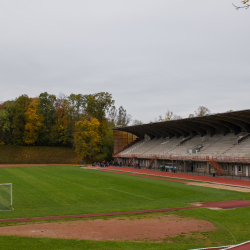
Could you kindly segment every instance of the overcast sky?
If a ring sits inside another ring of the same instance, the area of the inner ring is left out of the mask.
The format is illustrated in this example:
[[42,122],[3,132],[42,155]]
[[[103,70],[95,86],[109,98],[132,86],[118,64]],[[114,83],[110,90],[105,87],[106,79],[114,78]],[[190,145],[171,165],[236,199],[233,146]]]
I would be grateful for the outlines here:
[[112,93],[117,107],[122,105],[133,118],[147,122],[165,114],[168,109],[185,118],[200,106],[206,106],[213,113],[235,110],[250,109],[250,10],[242,9],[238,11],[232,6],[232,2],[241,5],[239,0],[138,0],[21,0],[0,0],[0,102],[12,99],[24,94],[34,97],[45,91],[58,96],[61,92],[68,96],[72,93],[91,94],[103,91]]

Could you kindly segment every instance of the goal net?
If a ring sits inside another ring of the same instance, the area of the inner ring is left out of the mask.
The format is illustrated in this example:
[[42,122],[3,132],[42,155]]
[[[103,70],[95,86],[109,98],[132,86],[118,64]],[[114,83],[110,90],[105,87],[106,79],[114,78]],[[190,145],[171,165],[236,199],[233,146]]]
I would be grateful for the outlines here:
[[12,204],[12,185],[11,183],[8,183],[4,184],[0,184],[0,211],[5,211],[14,210]]

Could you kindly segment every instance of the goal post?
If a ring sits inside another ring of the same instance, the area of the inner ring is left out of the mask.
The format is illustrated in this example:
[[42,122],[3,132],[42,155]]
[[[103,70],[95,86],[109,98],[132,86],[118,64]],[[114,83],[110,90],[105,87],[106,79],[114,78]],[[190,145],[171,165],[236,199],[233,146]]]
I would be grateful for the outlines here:
[[7,211],[14,210],[13,208],[13,204],[12,187],[12,183],[5,183],[1,184],[0,182],[0,211]]

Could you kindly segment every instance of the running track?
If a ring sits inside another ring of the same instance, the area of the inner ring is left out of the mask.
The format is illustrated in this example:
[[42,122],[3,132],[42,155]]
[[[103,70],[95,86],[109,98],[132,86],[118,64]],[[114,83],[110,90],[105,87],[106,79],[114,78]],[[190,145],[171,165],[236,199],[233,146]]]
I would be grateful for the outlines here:
[[148,175],[157,176],[167,177],[181,179],[199,181],[228,185],[233,186],[247,187],[248,189],[250,186],[250,181],[243,180],[229,179],[225,178],[213,177],[198,175],[185,174],[157,171],[151,170],[139,169],[124,167],[117,167],[109,166],[111,167],[104,168],[102,169],[115,170],[116,170],[138,174],[144,174]]
[[248,241],[246,242],[232,246],[215,247],[208,248],[196,249],[192,249],[195,250],[250,250],[250,241]]

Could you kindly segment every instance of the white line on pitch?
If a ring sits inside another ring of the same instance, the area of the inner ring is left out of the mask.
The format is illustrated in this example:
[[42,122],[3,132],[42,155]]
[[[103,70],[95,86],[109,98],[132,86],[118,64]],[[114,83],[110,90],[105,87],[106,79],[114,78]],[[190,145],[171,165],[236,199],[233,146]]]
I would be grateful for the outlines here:
[[151,200],[154,200],[150,198],[144,196],[138,195],[131,193],[119,190],[111,188],[106,188],[108,189],[120,192],[132,195],[140,197]]

